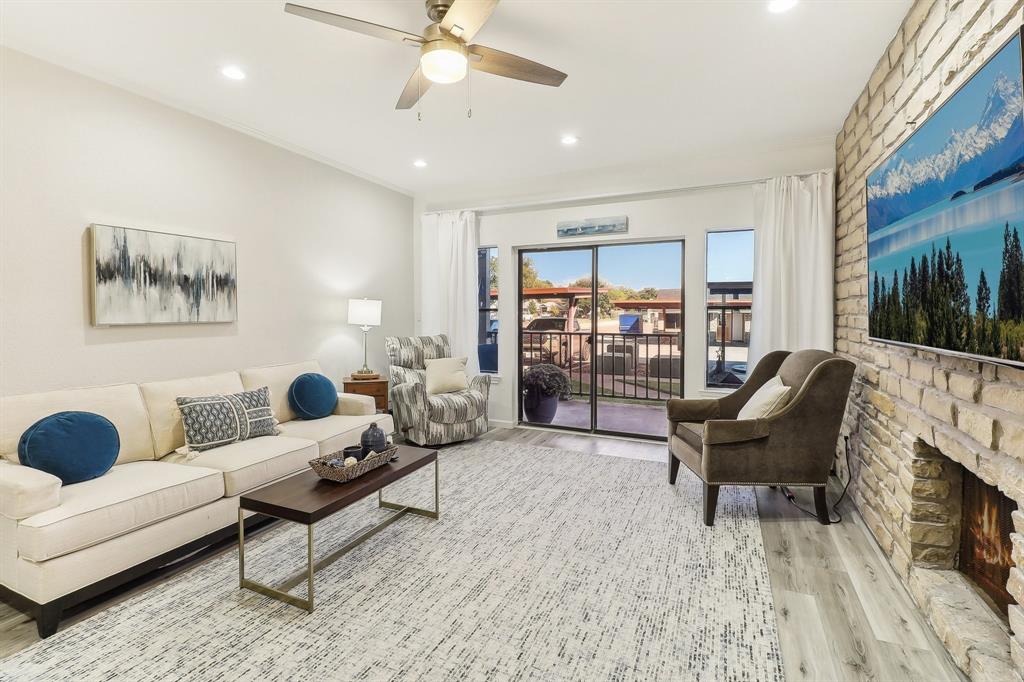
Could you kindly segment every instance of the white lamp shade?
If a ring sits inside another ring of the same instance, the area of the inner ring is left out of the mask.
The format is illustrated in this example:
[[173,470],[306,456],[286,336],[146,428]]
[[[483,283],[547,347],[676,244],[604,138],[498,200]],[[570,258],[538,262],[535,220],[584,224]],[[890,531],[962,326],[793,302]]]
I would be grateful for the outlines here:
[[381,313],[382,303],[380,300],[358,299],[350,299],[348,309],[348,323],[363,326],[380,326],[381,322]]

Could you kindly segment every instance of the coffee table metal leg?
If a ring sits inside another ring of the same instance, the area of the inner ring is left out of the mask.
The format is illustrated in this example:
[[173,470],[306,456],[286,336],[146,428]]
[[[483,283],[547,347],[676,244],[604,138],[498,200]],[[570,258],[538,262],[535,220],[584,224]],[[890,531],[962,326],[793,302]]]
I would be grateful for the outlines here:
[[[381,522],[364,530],[348,540],[344,545],[318,561],[314,562],[313,545],[313,524],[307,524],[307,566],[305,571],[300,571],[275,588],[252,580],[245,577],[245,555],[244,548],[245,534],[243,509],[239,507],[239,588],[245,588],[311,612],[314,610],[314,573],[332,563],[371,537],[396,521],[407,513],[424,516],[437,520],[440,514],[439,499],[439,462],[434,460],[434,509],[430,510],[407,506],[385,501],[380,490],[378,493],[379,507],[397,511]],[[307,582],[307,598],[303,599],[292,595],[287,592],[304,580]],[[268,516],[272,515],[260,512]]]
[[238,531],[239,555],[239,584],[241,588],[244,583],[244,513],[242,508],[240,507],[238,511],[239,525]]
[[244,552],[244,518],[243,511],[240,507],[239,512],[239,582],[240,588],[246,588],[267,596],[304,609],[311,613],[314,609],[314,598],[313,583],[315,567],[313,556],[313,524],[307,525],[307,564],[305,575],[298,573],[307,580],[307,598],[304,599],[288,594],[286,590],[290,589],[301,582],[301,577],[297,580],[293,578],[288,580],[277,588],[263,584],[245,577]]
[[427,517],[437,520],[440,514],[439,501],[439,459],[435,459],[434,464],[434,509],[430,510],[409,506],[383,500],[382,489],[378,491],[378,500],[379,508],[389,509]]
[[307,591],[308,611],[313,613],[314,607],[314,576],[313,539],[313,524],[308,524],[307,549],[307,569],[308,573],[307,580]]

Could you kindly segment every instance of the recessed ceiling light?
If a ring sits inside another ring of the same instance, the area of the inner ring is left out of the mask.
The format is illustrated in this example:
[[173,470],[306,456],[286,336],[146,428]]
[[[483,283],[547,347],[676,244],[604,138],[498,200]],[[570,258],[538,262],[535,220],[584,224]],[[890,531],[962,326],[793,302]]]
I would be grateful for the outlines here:
[[427,162],[425,160],[421,159],[416,159],[413,163],[413,165],[417,168],[424,168],[427,166]]
[[768,5],[768,11],[772,13],[783,13],[793,8],[798,4],[798,0],[769,0]]
[[570,134],[566,134],[561,137],[561,143],[566,146],[571,146],[577,144],[579,140],[577,136]]
[[222,68],[221,71],[222,75],[227,78],[233,80],[244,80],[246,76],[245,72],[239,67],[235,65],[229,65]]

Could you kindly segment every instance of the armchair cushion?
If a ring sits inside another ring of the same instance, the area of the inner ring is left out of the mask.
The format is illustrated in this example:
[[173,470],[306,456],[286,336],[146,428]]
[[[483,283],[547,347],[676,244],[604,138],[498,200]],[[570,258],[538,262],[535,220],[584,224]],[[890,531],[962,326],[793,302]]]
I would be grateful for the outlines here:
[[715,399],[669,399],[667,408],[669,420],[675,422],[701,422],[719,417],[719,401]]
[[674,434],[698,453],[702,451],[703,445],[703,422],[678,422],[676,426]]
[[425,369],[415,369],[392,365],[390,368],[390,378],[392,386],[414,383],[425,385],[426,381]]
[[755,419],[767,417],[779,411],[788,402],[792,389],[784,384],[776,375],[759,388],[740,409],[736,419],[742,420]]
[[469,385],[465,370],[467,358],[442,358],[426,360],[425,380],[427,393],[433,395],[452,393],[468,389]]
[[710,420],[704,423],[703,432],[703,445],[712,445],[750,441],[765,438],[770,435],[769,420],[758,418],[756,419],[719,420]]
[[397,337],[389,336],[385,338],[385,349],[388,355],[391,366],[403,367],[421,370],[425,369],[424,361],[428,359],[451,357],[450,345],[446,334],[431,336]]
[[459,391],[427,396],[428,418],[431,421],[444,424],[454,424],[473,420],[486,413],[486,398],[482,392],[467,389]]
[[51,474],[25,466],[0,460],[0,514],[14,520],[19,520],[56,507],[60,506],[61,479]]

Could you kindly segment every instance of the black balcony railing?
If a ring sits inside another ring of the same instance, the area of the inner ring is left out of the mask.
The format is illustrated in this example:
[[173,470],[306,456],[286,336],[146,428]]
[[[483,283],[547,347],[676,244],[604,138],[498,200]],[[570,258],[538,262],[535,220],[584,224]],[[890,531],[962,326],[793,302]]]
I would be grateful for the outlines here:
[[522,364],[524,368],[537,363],[549,363],[560,367],[570,380],[574,394],[589,398],[592,367],[595,379],[595,395],[600,398],[646,401],[661,401],[681,395],[682,364],[681,333],[624,334],[620,333],[559,332],[555,331],[536,332],[523,330],[521,334]]

